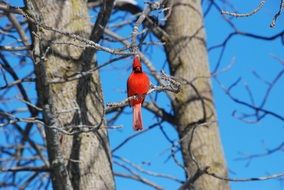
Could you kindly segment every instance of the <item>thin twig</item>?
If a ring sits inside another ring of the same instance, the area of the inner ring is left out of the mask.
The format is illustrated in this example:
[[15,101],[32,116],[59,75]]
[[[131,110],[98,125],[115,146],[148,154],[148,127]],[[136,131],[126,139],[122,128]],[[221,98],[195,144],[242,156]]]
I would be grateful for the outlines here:
[[276,22],[278,18],[282,12],[284,8],[284,0],[281,0],[279,10],[274,16],[272,22],[271,21],[270,27],[272,27],[272,28],[276,26]]
[[222,10],[221,13],[222,14],[224,15],[228,15],[236,17],[247,17],[255,14],[256,13],[263,7],[267,0],[262,0],[259,4],[255,9],[248,13],[236,13]]
[[231,178],[223,177],[209,171],[210,170],[205,170],[205,174],[209,175],[218,179],[227,181],[236,182],[246,182],[257,181],[261,181],[275,179],[279,178],[284,177],[284,173],[272,174],[274,175],[266,176],[257,177],[245,178]]

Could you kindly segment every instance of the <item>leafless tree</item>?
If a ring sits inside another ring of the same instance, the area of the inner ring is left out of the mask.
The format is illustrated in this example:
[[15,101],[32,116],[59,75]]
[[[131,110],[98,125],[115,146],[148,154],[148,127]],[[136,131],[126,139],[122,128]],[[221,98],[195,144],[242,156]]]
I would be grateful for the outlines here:
[[[207,5],[202,12],[202,1],[178,0],[165,0],[145,2],[143,8],[134,0],[84,0],[64,1],[25,0],[22,6],[16,6],[4,1],[0,2],[1,35],[0,40],[0,72],[1,78],[0,97],[0,131],[1,135],[0,158],[0,187],[47,189],[52,185],[54,189],[115,189],[114,177],[138,181],[155,189],[165,189],[151,177],[164,179],[178,184],[178,189],[194,189],[199,190],[208,189],[229,189],[229,181],[255,181],[273,179],[283,177],[284,173],[273,174],[268,176],[247,178],[229,178],[219,135],[218,124],[210,80],[214,79],[233,102],[250,109],[251,113],[234,112],[232,116],[244,122],[260,122],[263,118],[270,116],[283,122],[284,116],[273,110],[266,109],[265,105],[272,89],[284,75],[283,67],[272,81],[265,81],[255,72],[255,76],[268,86],[261,103],[257,105],[249,87],[245,86],[246,91],[250,94],[250,102],[233,96],[232,89],[240,83],[239,79],[227,88],[218,77],[223,72],[228,72],[232,66],[221,68],[220,63],[229,42],[236,35],[267,41],[281,39],[283,44],[284,30],[272,36],[262,36],[252,33],[240,31],[230,17],[244,17],[253,16],[265,6],[266,1],[261,1],[250,13],[238,13],[233,6],[229,6],[232,10],[221,10],[220,4],[231,5],[226,1],[206,1]],[[137,97],[132,97],[105,104],[99,72],[104,68],[125,59],[131,62],[129,57],[139,54],[153,81],[148,93],[150,101],[145,101],[143,107],[155,117],[156,122],[139,133],[134,133],[123,140],[117,145],[110,148],[108,134],[109,129],[118,132],[117,120],[125,115],[129,100]],[[155,128],[159,129],[161,135],[166,139],[167,145],[165,158],[171,161],[184,172],[185,178],[180,178],[172,174],[152,171],[119,154],[119,150],[131,141]],[[211,47],[207,47],[205,38],[204,19],[213,8],[221,14],[233,31],[221,43]],[[159,70],[151,61],[148,54],[156,46],[163,49],[169,73]],[[269,149],[265,152],[238,158],[250,161],[258,157],[270,155],[278,151],[283,151],[283,142],[278,147]],[[222,49],[215,67],[211,73],[208,64],[208,52]],[[283,10],[284,4],[281,0],[270,25],[277,28],[277,21]],[[177,135],[178,139],[172,139],[164,125],[170,125]],[[165,95],[170,108],[158,104],[161,94]],[[98,56],[99,52],[110,58],[104,62],[100,62]],[[279,63],[283,65],[283,60],[275,56]],[[120,35],[123,30],[127,35]]]

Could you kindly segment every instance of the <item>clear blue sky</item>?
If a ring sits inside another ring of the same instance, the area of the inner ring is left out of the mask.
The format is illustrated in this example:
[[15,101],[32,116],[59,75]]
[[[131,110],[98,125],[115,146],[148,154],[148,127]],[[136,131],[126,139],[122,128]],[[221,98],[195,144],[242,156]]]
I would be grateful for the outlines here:
[[[212,80],[213,90],[223,146],[230,173],[230,177],[235,178],[255,177],[284,172],[284,153],[280,151],[272,155],[254,159],[248,166],[248,161],[235,161],[240,157],[247,154],[253,154],[265,152],[267,148],[274,148],[284,141],[283,137],[284,127],[283,121],[268,116],[257,124],[247,124],[231,117],[234,110],[251,113],[249,109],[234,103],[224,92],[213,78]],[[260,104],[267,88],[265,84],[254,76],[252,72],[256,72],[266,80],[271,81],[284,66],[271,57],[273,55],[283,59],[283,45],[279,39],[272,41],[263,41],[241,36],[234,36],[228,43],[220,67],[224,68],[234,60],[236,64],[227,72],[220,74],[218,78],[224,85],[228,86],[241,77],[242,79],[238,86],[232,91],[233,95],[241,100],[249,101],[249,97],[244,85],[249,85],[255,98],[256,105]],[[148,170],[165,173],[183,179],[184,175],[183,171],[175,165],[172,159],[166,160],[170,153],[170,145],[161,133],[160,127],[156,127],[145,134],[144,133],[113,154],[123,157]],[[131,59],[129,58],[103,68],[101,72],[105,102],[116,102],[126,98],[126,81],[130,71]],[[255,15],[247,18],[232,19],[240,31],[253,33],[258,35],[271,36],[283,30],[283,16],[279,18],[275,29],[268,28],[273,16],[278,11],[279,1],[268,1],[262,10]],[[221,43],[232,30],[230,26],[225,22],[220,13],[213,8],[205,20],[208,47]],[[124,126],[120,130],[109,130],[111,146],[115,147],[123,140],[134,133],[131,126],[132,117],[130,108],[127,108],[123,114],[114,125]],[[232,190],[278,190],[283,189],[279,180],[272,180],[261,182],[231,182]],[[283,76],[273,89],[264,108],[274,111],[283,116],[284,101],[280,98],[284,95],[284,80]],[[159,71],[166,62],[162,46],[153,46],[145,53]],[[142,190],[153,189],[133,181],[117,178],[117,190],[133,189]],[[231,2],[239,12],[248,12],[256,7],[259,0],[243,1],[232,0]],[[160,185],[167,190],[172,190],[177,188],[179,184],[171,181],[145,175],[144,176]],[[143,111],[144,124],[146,128],[157,121],[155,117],[144,109]],[[209,51],[210,68],[214,68],[219,57],[220,49]],[[177,140],[177,135],[170,125],[163,123],[163,128],[172,140]],[[170,106],[163,93],[159,93],[158,104],[168,110]],[[111,56],[99,51],[98,56],[99,64],[105,63]],[[120,30],[120,35],[128,38],[131,34],[131,27]],[[115,171],[126,172],[121,168],[114,165]],[[230,7],[221,4],[221,8],[230,9]],[[17,4],[20,0],[7,2]],[[204,9],[208,4],[204,2]],[[180,159],[180,153],[176,154]]]

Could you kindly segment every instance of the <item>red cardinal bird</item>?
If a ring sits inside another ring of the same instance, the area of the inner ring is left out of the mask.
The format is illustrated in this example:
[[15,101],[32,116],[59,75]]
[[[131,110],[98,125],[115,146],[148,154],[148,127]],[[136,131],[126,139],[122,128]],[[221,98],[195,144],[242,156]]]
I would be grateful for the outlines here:
[[133,129],[137,131],[143,129],[142,122],[141,106],[148,91],[150,86],[150,82],[148,77],[142,70],[142,66],[140,62],[140,57],[137,55],[135,55],[133,62],[132,68],[133,70],[128,79],[127,84],[127,91],[128,97],[136,95],[137,97],[134,99],[130,100],[130,104],[133,108]]

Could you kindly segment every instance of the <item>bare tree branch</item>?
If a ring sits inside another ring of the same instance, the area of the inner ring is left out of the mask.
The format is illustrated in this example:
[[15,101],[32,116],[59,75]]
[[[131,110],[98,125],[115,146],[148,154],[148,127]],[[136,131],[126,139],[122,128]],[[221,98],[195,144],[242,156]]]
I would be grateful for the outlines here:
[[228,15],[236,17],[246,17],[254,15],[256,13],[261,9],[262,9],[262,8],[266,2],[266,0],[262,0],[259,4],[255,9],[248,13],[245,13],[241,14],[227,11],[223,11],[222,9],[221,14],[223,14]]
[[25,172],[29,171],[42,172],[49,172],[50,170],[51,169],[45,166],[29,167],[24,166],[24,167],[8,168],[9,169],[0,168],[0,171],[3,172]]
[[[151,85],[151,87],[147,93],[148,94],[149,94],[155,91],[159,92],[162,91],[170,91],[176,93],[178,93],[180,90],[180,83],[171,78],[164,73],[162,72],[161,78],[168,83],[162,84],[160,85],[162,86],[157,86]],[[116,103],[108,103],[105,108],[106,112],[110,112],[111,111],[114,109],[120,108],[125,106],[129,104],[129,101],[136,98],[136,96],[131,96],[120,102]]]
[[[244,182],[257,181],[261,181],[275,179],[280,178],[284,176],[284,173],[280,173],[267,176],[256,177],[246,178],[227,178],[219,176],[218,175],[207,170],[205,170],[205,174],[209,175],[218,179],[227,181],[238,182]],[[209,169],[210,171],[210,168]]]
[[116,161],[114,161],[115,164],[123,168],[131,174],[132,175],[124,175],[120,173],[115,173],[116,176],[122,177],[126,177],[130,179],[136,180],[140,182],[150,186],[154,188],[155,189],[159,190],[163,190],[163,188],[162,188],[153,182],[150,181],[142,177],[142,176],[135,172],[133,170],[126,166]]

